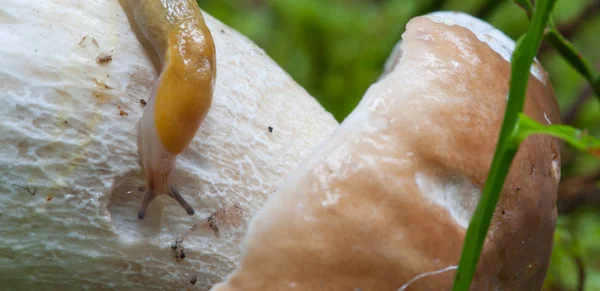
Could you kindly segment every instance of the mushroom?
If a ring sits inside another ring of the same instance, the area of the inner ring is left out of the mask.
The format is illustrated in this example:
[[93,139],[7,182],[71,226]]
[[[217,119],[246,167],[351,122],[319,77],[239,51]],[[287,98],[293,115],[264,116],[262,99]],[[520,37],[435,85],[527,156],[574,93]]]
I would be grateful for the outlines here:
[[[0,12],[0,54],[2,61],[0,68],[0,222],[0,259],[1,289],[21,290],[110,289],[129,290],[180,289],[193,284],[196,290],[207,290],[233,270],[239,260],[241,242],[249,219],[265,202],[286,174],[339,125],[312,97],[258,47],[242,35],[204,12],[205,19],[216,44],[218,73],[211,109],[191,145],[178,159],[174,178],[197,213],[193,216],[184,215],[176,201],[168,197],[158,197],[150,206],[151,215],[139,222],[136,214],[142,201],[144,178],[138,162],[136,125],[144,108],[139,99],[147,99],[158,75],[147,49],[140,43],[118,1],[31,1],[10,0],[3,2]],[[97,63],[98,54],[110,52],[112,61],[101,64]],[[272,133],[267,130],[267,125],[277,128]]]
[[[510,57],[514,43],[499,31],[480,20],[465,14],[443,12],[413,18],[407,25],[402,42],[392,54],[381,79],[370,87],[357,107],[343,122],[333,135],[294,170],[252,220],[245,240],[243,256],[239,266],[226,281],[215,286],[214,291],[247,290],[286,290],[291,287],[301,290],[448,290],[452,286],[466,231],[489,171],[506,104],[510,73]],[[560,174],[560,141],[549,136],[535,135],[523,141],[512,165],[490,228],[472,286],[473,290],[539,290],[542,286],[550,256],[557,213],[555,205]],[[543,124],[560,123],[558,107],[551,84],[540,65],[536,63],[531,69],[524,113]]]

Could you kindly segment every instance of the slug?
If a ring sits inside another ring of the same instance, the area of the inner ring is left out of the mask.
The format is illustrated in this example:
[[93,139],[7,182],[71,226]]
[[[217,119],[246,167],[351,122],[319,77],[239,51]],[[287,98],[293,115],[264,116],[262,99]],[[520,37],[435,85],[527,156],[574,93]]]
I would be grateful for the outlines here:
[[148,100],[137,128],[137,138],[139,159],[147,184],[138,218],[144,219],[147,208],[156,196],[163,194],[171,196],[182,206],[189,215],[194,215],[194,209],[188,204],[172,181],[172,173],[175,166],[176,157],[188,147],[206,116],[211,106],[216,74],[216,51],[212,36],[206,24],[201,11],[196,2],[192,0],[122,0],[139,31],[145,37],[160,60],[160,74]]

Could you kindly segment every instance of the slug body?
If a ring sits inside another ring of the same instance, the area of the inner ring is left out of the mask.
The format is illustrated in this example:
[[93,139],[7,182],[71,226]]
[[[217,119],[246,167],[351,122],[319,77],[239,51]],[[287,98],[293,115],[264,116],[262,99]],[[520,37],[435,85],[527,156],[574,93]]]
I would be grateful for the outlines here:
[[148,101],[138,125],[138,150],[141,166],[144,171],[147,183],[142,204],[137,217],[143,220],[148,205],[157,195],[164,194],[173,197],[191,216],[195,211],[182,197],[172,181],[172,174],[177,156],[188,147],[206,116],[211,105],[216,75],[216,65],[215,46],[210,32],[207,27],[199,7],[194,0],[123,0],[128,7],[132,16],[140,31],[148,41],[160,59],[160,75]]

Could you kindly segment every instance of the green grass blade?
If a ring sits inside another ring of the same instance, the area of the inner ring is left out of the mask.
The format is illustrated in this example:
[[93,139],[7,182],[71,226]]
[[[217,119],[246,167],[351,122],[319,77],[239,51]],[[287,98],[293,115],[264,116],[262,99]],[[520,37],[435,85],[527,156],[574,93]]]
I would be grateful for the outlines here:
[[566,125],[543,125],[530,118],[524,114],[520,113],[518,123],[513,134],[514,137],[519,143],[530,135],[535,134],[543,134],[553,136],[564,140],[573,147],[581,151],[586,151],[600,157],[600,139],[588,135],[582,130]]
[[[525,11],[528,18],[531,19],[533,8],[534,7],[531,1],[532,0],[513,0],[514,3],[520,7]],[[555,28],[555,25],[552,19],[550,19],[548,23],[548,26],[552,28]]]
[[[549,22],[549,27],[545,34],[545,40],[579,73],[587,80],[597,98],[600,99],[600,79],[592,68],[589,63],[568,39],[564,38],[556,28],[551,19]],[[529,18],[531,18],[531,13],[533,8],[530,0],[514,0],[512,1],[522,8],[523,8]]]
[[531,18],[532,13],[533,9],[533,6],[530,0],[513,0],[514,3],[519,6],[525,11],[528,18]]
[[593,70],[587,61],[581,55],[571,43],[560,34],[557,30],[553,28],[549,28],[546,33],[545,39],[562,57],[566,59],[569,64],[574,68],[584,77],[588,80],[591,80],[594,76]]
[[496,205],[506,177],[519,144],[514,142],[512,135],[520,113],[522,112],[525,100],[525,96],[531,65],[542,40],[544,31],[547,26],[556,0],[539,0],[533,11],[532,21],[526,35],[518,41],[511,61],[511,76],[508,102],[498,142],[488,177],[481,197],[467,231],[453,288],[456,291],[468,291],[470,286]]

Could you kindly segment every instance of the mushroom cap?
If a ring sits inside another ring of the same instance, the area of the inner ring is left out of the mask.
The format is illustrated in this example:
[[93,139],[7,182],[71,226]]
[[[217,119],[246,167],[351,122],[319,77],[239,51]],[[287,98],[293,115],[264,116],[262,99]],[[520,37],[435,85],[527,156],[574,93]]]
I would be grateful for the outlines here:
[[245,37],[205,13],[205,18],[216,43],[218,72],[213,103],[206,119],[189,148],[178,158],[174,179],[182,194],[196,210],[195,216],[189,217],[172,198],[161,197],[154,201],[145,220],[139,221],[136,215],[143,193],[137,189],[145,183],[139,166],[136,141],[136,126],[144,110],[140,99],[147,100],[157,75],[146,49],[140,44],[118,1],[32,1],[11,0],[3,2],[0,12],[0,59],[0,191],[0,275],[0,289],[21,290],[109,289],[130,290],[180,289],[193,283],[196,290],[207,290],[233,270],[238,262],[247,221],[265,202],[285,175],[339,125],[313,98],[259,48]]
[[[297,167],[251,222],[245,242],[242,260],[237,270],[212,290],[281,290],[291,287],[301,290],[447,290],[451,288],[468,224],[478,201],[491,164],[507,101],[510,73],[509,58],[483,39],[495,37],[499,32],[480,35],[477,29],[462,26],[482,22],[462,13],[462,25],[434,15],[413,18],[408,24],[401,44],[393,55],[382,78],[370,87],[359,104],[328,140]],[[557,212],[555,204],[560,173],[560,141],[549,136],[533,135],[523,142],[514,160],[500,198],[472,286],[473,290],[539,290],[543,283],[550,256]],[[544,124],[559,123],[559,113],[552,87],[541,67],[536,67],[540,74],[532,73],[529,77],[525,109],[527,115]]]

